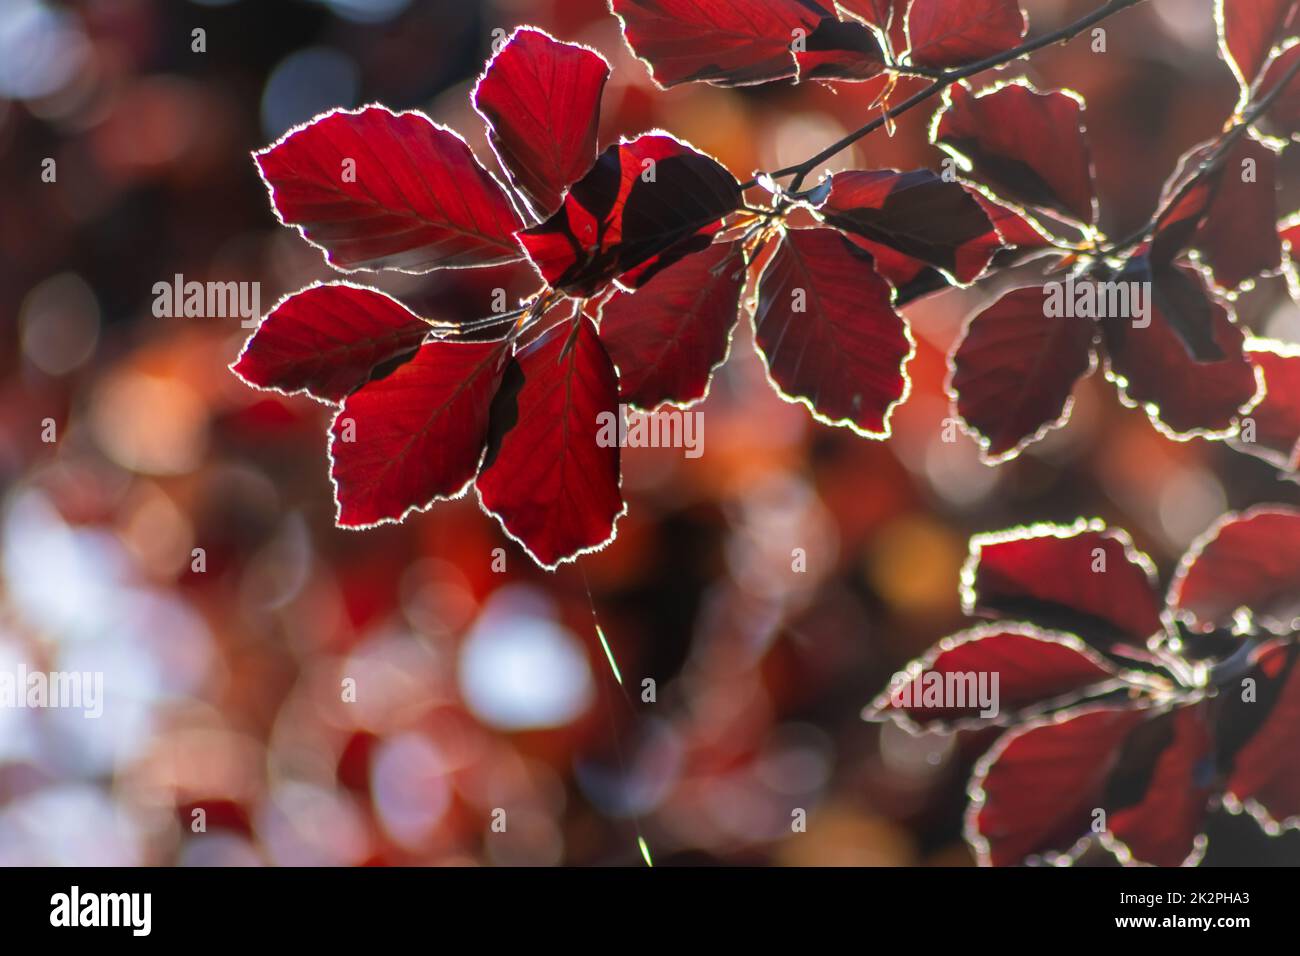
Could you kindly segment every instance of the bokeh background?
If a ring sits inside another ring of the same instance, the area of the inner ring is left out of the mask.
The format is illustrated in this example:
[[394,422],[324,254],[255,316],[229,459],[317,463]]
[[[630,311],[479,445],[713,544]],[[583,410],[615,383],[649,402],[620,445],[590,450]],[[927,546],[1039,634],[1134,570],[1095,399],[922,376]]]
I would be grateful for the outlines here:
[[[262,307],[330,273],[319,253],[276,222],[248,154],[323,109],[373,102],[421,110],[462,132],[488,164],[493,160],[467,97],[497,32],[528,22],[600,49],[615,66],[604,100],[602,142],[661,125],[720,158],[741,178],[801,159],[871,117],[875,84],[656,91],[600,0],[86,0],[0,0],[0,483],[0,667],[104,671],[107,701],[99,721],[66,711],[0,710],[0,864],[637,864],[642,833],[659,864],[971,864],[959,832],[966,777],[988,736],[920,737],[861,721],[860,710],[904,662],[962,624],[956,582],[969,534],[1032,521],[1098,516],[1127,528],[1168,574],[1182,549],[1224,509],[1300,497],[1269,465],[1213,442],[1170,443],[1096,375],[1079,389],[1072,422],[1010,464],[985,468],[968,438],[944,443],[943,361],[963,318],[1016,276],[907,307],[918,342],[913,391],[885,444],[821,426],[770,392],[744,326],[706,404],[704,456],[652,449],[626,452],[624,486],[631,507],[611,548],[551,575],[535,569],[469,498],[370,533],[336,531],[325,454],[327,408],[247,389],[226,370],[247,333],[236,319],[154,318],[152,284],[170,279],[260,281]],[[1124,234],[1145,220],[1180,152],[1221,129],[1237,89],[1215,49],[1210,0],[1155,0],[1108,21],[1105,55],[1081,41],[1048,50],[1011,71],[1085,94],[1106,232]],[[484,316],[490,289],[522,280],[507,269],[374,278],[374,283],[431,318]],[[845,152],[831,167],[936,166],[941,154],[924,144],[928,106]],[[1207,863],[1300,863],[1300,836],[1266,839],[1248,819],[1215,818]],[[1257,331],[1300,341],[1300,312],[1274,278],[1240,302],[1242,321]],[[1027,0],[1033,31],[1046,31],[1092,8],[1092,0]],[[632,697],[619,694],[595,637],[583,573]],[[1287,153],[1283,210],[1300,208],[1300,171]],[[357,680],[357,702],[341,701],[343,678]],[[793,809],[807,810],[807,832],[791,832]],[[806,549],[807,572],[791,572],[794,547]],[[43,159],[57,161],[57,182],[40,181]],[[193,29],[206,30],[206,52],[191,51]],[[492,572],[494,548],[506,549],[506,572]],[[642,679],[656,681],[656,701],[641,701]],[[56,421],[57,443],[42,442],[44,419]],[[207,832],[192,832],[192,809],[202,807]],[[495,808],[506,810],[506,832],[491,829]]]

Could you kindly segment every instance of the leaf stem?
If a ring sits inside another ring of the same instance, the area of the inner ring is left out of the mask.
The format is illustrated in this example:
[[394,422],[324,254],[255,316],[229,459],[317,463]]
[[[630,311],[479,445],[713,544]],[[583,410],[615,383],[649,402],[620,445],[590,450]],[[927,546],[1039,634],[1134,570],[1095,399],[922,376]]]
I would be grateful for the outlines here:
[[529,311],[530,306],[525,306],[505,313],[501,313],[460,323],[439,323],[433,326],[434,337],[439,338],[452,337],[478,331],[516,319]]

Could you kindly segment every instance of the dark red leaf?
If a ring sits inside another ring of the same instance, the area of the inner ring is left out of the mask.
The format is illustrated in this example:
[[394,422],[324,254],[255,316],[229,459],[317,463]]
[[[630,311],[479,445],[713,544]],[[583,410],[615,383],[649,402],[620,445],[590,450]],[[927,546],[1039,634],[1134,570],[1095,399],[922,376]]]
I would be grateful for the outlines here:
[[800,30],[805,38],[824,18],[835,16],[829,4],[811,0],[689,0],[610,0],[611,9],[619,17],[626,41],[636,55],[646,62],[656,83],[666,88],[684,82],[707,81],[722,86],[747,85],[791,77],[796,71],[790,48]]
[[718,243],[699,253],[691,254],[666,269],[635,293],[617,291],[603,307],[599,334],[619,372],[619,390],[622,401],[648,411],[663,403],[688,404],[706,396],[713,370],[725,360],[738,316],[740,296],[745,282],[745,261],[737,244]]
[[1254,665],[1245,676],[1254,682],[1253,697],[1245,699],[1245,685],[1229,685],[1220,694],[1225,706],[1218,719],[1218,747],[1226,778],[1225,801],[1233,809],[1246,809],[1274,833],[1281,827],[1293,827],[1300,823],[1300,762],[1294,758],[1300,751],[1300,651],[1300,644],[1276,644],[1259,649],[1254,656]]
[[948,388],[960,416],[974,431],[986,460],[998,462],[1015,456],[1024,447],[1068,421],[1072,389],[1077,381],[1095,369],[1095,323],[1085,318],[1046,315],[1044,287],[1036,286],[1013,290],[969,320],[952,357]]
[[1170,588],[1168,603],[1180,620],[1199,632],[1232,626],[1238,609],[1247,609],[1257,625],[1279,634],[1300,630],[1300,511],[1279,506],[1266,506],[1224,516],[1190,547]]
[[1145,644],[1147,639],[1161,631],[1160,603],[1155,590],[1157,576],[1148,556],[1134,548],[1130,537],[1121,529],[1105,527],[1100,521],[1079,521],[1070,526],[1042,524],[972,537],[970,557],[962,575],[962,602],[966,614],[1024,620],[1051,629],[1074,633],[1102,651],[1116,650],[1133,657]]
[[[1142,330],[1157,316],[1162,318],[1188,355],[1198,363],[1220,362],[1236,352],[1235,337],[1227,350],[1218,340],[1220,333],[1216,319],[1217,299],[1201,272],[1180,264],[1155,266],[1149,258],[1139,255],[1128,262],[1118,277],[1118,284],[1096,287],[1106,293],[1106,314],[1101,321],[1119,342],[1123,342],[1123,324]],[[1127,305],[1120,291],[1128,286]]]
[[483,508],[497,517],[506,533],[519,542],[540,565],[548,569],[606,545],[614,536],[615,521],[625,511],[620,488],[620,451],[617,440],[601,445],[602,424],[617,421],[619,400],[617,375],[589,317],[578,315],[575,323],[559,325],[518,354],[492,412],[492,438],[476,485]]
[[947,182],[927,168],[903,173],[892,169],[840,172],[832,176],[830,196],[820,210],[824,220],[840,229],[942,270],[958,282],[967,283],[979,276],[987,266],[996,247],[985,241],[994,227],[981,205],[957,182]]
[[966,65],[1009,50],[1017,46],[1027,31],[1028,21],[1016,0],[963,0],[955,3],[950,0],[912,0],[907,17],[907,30],[912,45],[907,58],[911,64],[934,68]]
[[861,81],[880,75],[885,66],[880,42],[872,31],[858,23],[829,18],[823,20],[810,35],[794,45],[794,56],[797,66],[797,80],[801,82],[812,80]]
[[1212,272],[1217,286],[1231,291],[1247,280],[1277,269],[1281,262],[1281,239],[1274,224],[1276,217],[1276,152],[1248,136],[1241,136],[1223,153],[1216,139],[1199,145],[1185,153],[1164,189],[1148,257],[1157,269],[1168,264],[1187,249],[1195,249]]
[[1245,95],[1263,68],[1271,49],[1285,37],[1284,29],[1288,22],[1294,19],[1299,4],[1294,0],[1216,0],[1216,17],[1221,51],[1233,70]]
[[488,124],[491,144],[513,183],[540,215],[548,216],[561,206],[564,191],[588,172],[596,160],[600,97],[611,70],[603,57],[588,48],[558,41],[535,28],[520,28],[494,56],[473,92],[473,103]]
[[502,189],[455,132],[436,125],[420,112],[393,113],[379,105],[352,111],[336,110],[290,131],[281,140],[254,155],[281,222],[299,227],[304,237],[325,250],[328,263],[342,269],[389,268],[418,272],[440,267],[482,266],[518,259],[521,252],[512,235],[523,225]]
[[[930,730],[960,726],[981,726],[990,721],[1002,723],[1022,718],[1032,711],[1062,705],[1086,691],[1099,693],[1120,685],[1117,670],[1073,636],[1019,625],[993,625],[964,631],[944,639],[921,659],[911,663],[863,713],[868,719],[901,718],[909,726]],[[985,689],[993,688],[998,713],[985,718],[968,675],[996,675],[997,685],[992,685],[992,676],[985,676]],[[965,697],[963,701],[935,692],[948,686]]]
[[438,341],[422,346],[411,361],[347,396],[330,429],[331,476],[334,482],[338,510],[337,521],[340,527],[361,528],[404,519],[409,512],[423,509],[436,500],[459,497],[475,475],[487,440],[490,403],[501,381],[505,355],[503,342],[467,343]]
[[[1259,388],[1256,371],[1244,354],[1244,336],[1224,305],[1210,297],[1202,275],[1190,267],[1172,267],[1157,273],[1151,287],[1149,323],[1143,328],[1126,319],[1102,322],[1106,374],[1116,383],[1126,404],[1143,407],[1154,425],[1170,437],[1226,437],[1236,431],[1242,410],[1251,408]],[[1222,358],[1198,362],[1188,351],[1188,340],[1203,353],[1213,348]],[[1198,314],[1207,311],[1204,333]]]
[[1277,269],[1281,264],[1281,241],[1276,228],[1277,212],[1277,155],[1273,150],[1248,136],[1240,136],[1225,156],[1218,183],[1204,219],[1191,242],[1191,247],[1199,252],[1202,260],[1211,270],[1216,286],[1233,291],[1248,280]]
[[1208,212],[1221,182],[1222,162],[1208,168],[1203,165],[1213,157],[1215,142],[1200,143],[1181,156],[1173,174],[1163,187],[1154,230],[1147,256],[1156,268],[1167,266],[1188,247]]
[[1300,346],[1273,340],[1253,339],[1247,341],[1246,354],[1249,359],[1264,375],[1266,393],[1260,402],[1242,422],[1241,430],[1233,441],[1234,447],[1264,459],[1280,469],[1290,472],[1300,470]]
[[998,243],[990,243],[996,250],[994,257],[995,264],[999,263],[1007,252],[1013,254],[1016,260],[1023,258],[1023,254],[1052,248],[1051,239],[1039,225],[1020,211],[1003,204],[994,202],[973,189],[966,187],[988,215],[996,231]]
[[897,308],[937,291],[951,287],[949,279],[936,269],[919,260],[905,255],[888,246],[874,243],[859,236],[848,236],[852,243],[870,254],[877,272],[895,289],[894,306]]
[[[876,269],[895,289],[894,306],[900,307],[934,292],[952,287],[952,279],[925,261],[908,255],[889,245],[873,241],[860,234],[845,233],[853,243],[871,254]],[[995,226],[963,246],[956,252],[960,268],[969,270],[973,264],[991,258],[996,263],[1001,254],[1008,253],[1014,257],[1014,250],[1008,249]],[[1004,207],[997,206],[970,187],[962,186],[968,195],[972,196],[992,221],[996,211],[1003,216],[1019,216]],[[1037,239],[1045,245],[1046,239],[1038,234]]]
[[1124,862],[1136,861],[1158,866],[1177,866],[1200,861],[1206,842],[1203,832],[1215,780],[1211,730],[1205,705],[1196,703],[1157,714],[1134,729],[1117,753],[1100,806],[1106,811],[1107,832],[1102,841]]
[[756,343],[768,367],[770,378],[788,400],[803,402],[820,422],[848,426],[865,437],[887,437],[891,409],[905,398],[909,385],[904,366],[913,353],[913,341],[904,320],[891,308],[891,289],[875,270],[870,256],[831,229],[789,230],[762,272],[754,318]]
[[559,211],[544,223],[520,232],[520,241],[546,281],[554,287],[580,295],[590,295],[615,278],[624,276],[624,284],[635,287],[686,253],[707,245],[721,218],[736,209],[740,201],[739,183],[719,163],[665,133],[648,133],[605,149],[590,172],[571,189]]
[[1083,102],[1064,91],[1038,92],[1023,81],[1015,81],[976,95],[964,83],[949,87],[948,104],[938,113],[931,140],[972,167],[970,176],[1002,196],[1089,224],[1096,221],[1096,206],[1089,151],[1083,124]]
[[1050,860],[1077,851],[1077,844],[1091,834],[1097,809],[1104,809],[1105,790],[1114,757],[1128,735],[1148,717],[1148,712],[1132,709],[1094,708],[1074,712],[1062,721],[1047,718],[1024,724],[1004,735],[977,765],[969,787],[973,797],[966,818],[967,838],[977,850],[981,862],[995,866],[1013,866],[1039,856]]
[[433,327],[395,300],[378,291],[340,283],[311,286],[280,301],[249,338],[232,370],[250,385],[289,394],[303,392],[326,402],[338,402],[368,380],[375,367],[415,351]]
[[1044,718],[1009,732],[977,766],[971,789],[977,795],[966,817],[968,834],[985,863],[1014,866],[1029,858],[1053,859],[1077,855],[1086,837],[1095,834],[1124,862],[1134,860],[1155,865],[1174,866],[1199,860],[1206,842],[1202,833],[1213,776],[1210,733],[1202,706],[1162,710],[1103,707],[1077,710],[1061,719]]

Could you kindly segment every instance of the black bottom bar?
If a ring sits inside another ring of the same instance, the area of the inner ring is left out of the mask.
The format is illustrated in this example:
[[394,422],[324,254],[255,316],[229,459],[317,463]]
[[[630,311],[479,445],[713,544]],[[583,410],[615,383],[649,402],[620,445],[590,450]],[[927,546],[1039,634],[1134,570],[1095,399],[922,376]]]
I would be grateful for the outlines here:
[[684,941],[722,929],[731,942],[753,934],[763,939],[775,928],[819,938],[841,928],[869,947],[898,934],[922,933],[927,947],[933,944],[1095,938],[1181,939],[1191,934],[1228,941],[1244,932],[1284,928],[1297,908],[1291,875],[1282,869],[1017,869],[805,870],[631,869],[545,870],[496,869],[214,870],[49,869],[0,871],[0,908],[7,940],[78,935],[81,941],[278,942],[338,944],[404,938],[460,948],[477,940],[496,948],[508,939],[553,946],[584,939],[591,945],[614,944],[637,937]]

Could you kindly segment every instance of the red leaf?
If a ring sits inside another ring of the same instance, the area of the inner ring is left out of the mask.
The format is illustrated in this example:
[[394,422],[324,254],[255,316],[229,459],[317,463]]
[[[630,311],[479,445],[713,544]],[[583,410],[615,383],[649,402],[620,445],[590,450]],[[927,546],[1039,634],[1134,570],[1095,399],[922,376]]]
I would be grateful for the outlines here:
[[946,182],[927,168],[903,173],[892,169],[841,172],[832,176],[830,196],[820,210],[824,219],[836,227],[944,271],[958,282],[969,283],[985,270],[996,246],[986,240],[994,227],[980,203],[957,182]]
[[875,270],[870,256],[830,229],[789,230],[765,267],[759,281],[757,308],[754,317],[756,344],[767,365],[771,379],[787,400],[804,403],[819,421],[833,425],[847,425],[864,437],[887,437],[891,409],[906,397],[909,385],[904,367],[915,351],[906,323],[891,307],[891,289]]
[[475,107],[487,122],[492,146],[514,185],[543,217],[560,207],[565,190],[589,171],[596,160],[600,99],[611,69],[603,57],[588,48],[558,41],[536,28],[520,28],[493,57],[472,94]]
[[1277,634],[1300,630],[1300,511],[1279,506],[1268,506],[1225,515],[1190,547],[1170,588],[1168,603],[1180,620],[1201,633],[1232,626],[1237,609],[1247,608],[1257,625]]
[[897,308],[930,294],[951,287],[949,279],[936,269],[919,260],[905,255],[888,246],[874,243],[859,236],[847,236],[853,244],[870,254],[877,272],[895,289],[893,305]]
[[934,68],[966,65],[1009,50],[1017,46],[1027,31],[1028,21],[1016,0],[962,0],[958,4],[948,0],[912,0],[907,17],[907,28],[911,46],[907,59],[912,64]]
[[894,306],[898,308],[934,292],[951,287],[949,279],[936,269],[917,259],[905,255],[888,246],[874,243],[859,236],[847,236],[852,243],[870,254],[877,272],[895,289]]
[[952,357],[948,389],[955,402],[958,414],[975,433],[986,461],[997,462],[1014,457],[1020,450],[1068,420],[1073,386],[1097,366],[1093,344],[1097,329],[1089,319],[1046,316],[1044,288],[1036,286],[1013,290],[968,321]]
[[1052,629],[1073,632],[1101,651],[1115,649],[1131,657],[1144,646],[1147,638],[1161,631],[1160,604],[1155,591],[1156,574],[1148,556],[1135,549],[1125,531],[1082,519],[1071,526],[1042,524],[972,537],[970,556],[962,574],[962,603],[966,614],[1022,620]]
[[620,20],[625,40],[637,56],[646,62],[656,83],[665,88],[685,82],[706,81],[722,86],[748,85],[791,77],[796,71],[790,48],[798,29],[806,36],[825,18],[834,16],[829,3],[824,5],[814,0],[729,0],[724,4],[714,0],[610,0],[611,9]]
[[1238,692],[1223,693],[1224,711],[1220,718],[1220,750],[1230,756],[1224,761],[1227,778],[1225,802],[1248,810],[1273,833],[1280,827],[1295,827],[1300,821],[1300,763],[1294,758],[1300,747],[1300,644],[1266,646],[1257,654],[1256,665],[1247,675],[1255,681],[1256,698],[1244,702]]
[[599,334],[619,372],[619,390],[622,401],[648,411],[664,403],[686,405],[706,396],[713,370],[725,361],[738,315],[740,295],[745,283],[745,262],[736,244],[720,243],[686,257],[666,269],[635,293],[617,291],[603,308]]
[[613,539],[615,522],[625,509],[620,490],[620,450],[616,441],[601,445],[602,424],[618,418],[618,383],[615,371],[590,319],[580,314],[575,325],[560,325],[519,353],[492,413],[492,440],[476,483],[482,507],[497,518],[508,535],[520,543],[541,566],[548,569],[602,547]]
[[1089,151],[1083,124],[1083,102],[1064,91],[1038,92],[1023,81],[1016,81],[976,94],[962,83],[949,88],[947,105],[937,115],[932,130],[932,142],[972,166],[971,177],[1003,196],[1090,224],[1096,221],[1096,205]]
[[1276,270],[1281,263],[1282,241],[1274,224],[1277,217],[1276,180],[1277,153],[1249,136],[1241,136],[1226,153],[1218,153],[1218,141],[1202,143],[1185,153],[1164,189],[1148,258],[1158,267],[1169,263],[1186,249],[1197,249],[1203,262],[1212,270],[1216,286],[1232,291],[1250,278]]
[[1246,354],[1251,362],[1264,376],[1266,393],[1261,401],[1242,422],[1242,430],[1233,441],[1235,448],[1262,458],[1282,470],[1293,472],[1300,468],[1300,346],[1272,340],[1252,339],[1247,341]]
[[487,439],[489,408],[502,378],[505,344],[501,342],[467,343],[438,341],[422,346],[413,359],[384,378],[371,382],[346,398],[330,429],[330,458],[338,509],[337,522],[340,527],[361,528],[390,521],[401,522],[412,510],[422,510],[436,500],[460,497],[475,474]]
[[692,240],[706,246],[722,217],[735,210],[740,202],[739,184],[718,162],[664,133],[648,133],[605,149],[590,172],[573,186],[559,211],[544,223],[520,232],[519,240],[545,280],[554,287],[580,295],[591,295],[613,278],[624,276],[624,283],[634,287],[694,248]]
[[1028,858],[1076,855],[1099,819],[1106,823],[1101,841],[1124,862],[1134,859],[1155,865],[1174,866],[1198,861],[1206,843],[1203,833],[1212,774],[1209,731],[1203,706],[1187,706],[1165,711],[1098,707],[1026,724],[1004,736],[977,766],[971,786],[976,798],[967,815],[967,830],[984,863],[1015,866]]
[[[1100,293],[1105,292],[1106,314],[1101,320],[1111,338],[1122,344],[1124,340],[1124,325],[1130,324],[1137,329],[1144,329],[1157,317],[1161,317],[1185,352],[1197,363],[1219,363],[1239,352],[1236,337],[1230,339],[1228,349],[1217,340],[1221,333],[1216,317],[1217,300],[1201,272],[1185,265],[1154,266],[1149,259],[1139,256],[1128,262],[1119,277],[1120,283],[1112,286],[1099,285],[1097,301],[1102,302]],[[1129,284],[1127,305],[1120,295],[1124,282]],[[1145,302],[1139,291],[1144,288],[1149,290]],[[1135,288],[1133,282],[1143,283]]]
[[[1148,325],[1141,328],[1124,319],[1102,322],[1106,375],[1118,385],[1122,401],[1131,406],[1142,406],[1159,431],[1178,439],[1194,436],[1221,438],[1236,432],[1240,415],[1255,402],[1259,385],[1255,370],[1243,353],[1244,336],[1224,305],[1210,297],[1200,274],[1189,267],[1173,267],[1158,272],[1153,281]],[[1187,340],[1196,345],[1202,333],[1198,328],[1186,328],[1203,309],[1206,313],[1205,344],[1222,356],[1218,360],[1197,361],[1188,350]]]
[[368,380],[375,367],[416,350],[433,326],[384,293],[343,283],[316,285],[288,296],[275,306],[248,340],[237,361],[230,368],[251,386],[291,394],[302,392],[325,402],[338,402]]
[[1117,754],[1100,807],[1106,811],[1107,832],[1102,841],[1125,863],[1133,860],[1157,866],[1177,866],[1200,861],[1206,842],[1203,832],[1214,781],[1212,739],[1204,704],[1176,707],[1137,726]]
[[1217,164],[1213,169],[1203,169],[1202,164],[1213,156],[1215,142],[1200,143],[1182,155],[1172,175],[1163,187],[1148,257],[1157,269],[1169,264],[1188,247],[1208,212],[1221,181],[1222,163]]
[[1295,0],[1216,0],[1215,8],[1220,47],[1224,57],[1229,63],[1245,95],[1263,68],[1271,49],[1282,40],[1287,22],[1294,19],[1298,4]]
[[995,245],[995,262],[999,260],[1004,250],[1016,253],[1032,252],[1052,248],[1051,239],[1040,226],[1020,211],[993,201],[974,190],[967,187],[989,217],[996,231],[998,241]]
[[[921,259],[907,255],[892,246],[870,240],[861,234],[849,232],[847,236],[853,243],[871,254],[876,271],[895,288],[894,306],[900,307],[922,297],[951,286],[954,279]],[[1005,253],[1016,259],[1016,251],[1006,246],[996,227],[990,227],[984,234],[967,242],[957,250],[957,267],[965,273],[977,263],[991,258],[996,263]],[[1027,222],[1017,214],[988,200],[969,187],[961,186],[978,203],[992,223],[1014,217],[1029,231],[1033,231]],[[1044,246],[1048,240],[1036,232],[1035,241]]]
[[1281,264],[1281,240],[1275,225],[1277,218],[1277,155],[1273,150],[1248,136],[1241,136],[1227,153],[1219,177],[1219,183],[1209,204],[1206,215],[1191,242],[1191,247],[1199,251],[1203,262],[1210,268],[1216,285],[1227,290],[1234,290],[1248,280],[1277,269]]
[[[1021,719],[1031,711],[1062,705],[1086,691],[1105,691],[1119,685],[1117,670],[1074,636],[1017,625],[994,625],[967,630],[945,638],[922,658],[909,664],[863,713],[867,719],[899,718],[907,726],[925,730],[987,726],[990,721],[1000,723]],[[954,678],[985,674],[997,676],[995,703],[999,712],[991,718],[982,718],[980,705],[968,684],[960,691],[966,695],[965,701],[949,699],[946,694],[936,703],[925,695],[939,686],[929,673],[957,688]]]
[[1133,709],[1095,708],[1024,724],[1004,735],[978,763],[969,788],[973,798],[966,815],[967,838],[975,847],[982,863],[998,866],[1013,866],[1032,858],[1075,852],[1077,843],[1089,835],[1096,808],[1105,808],[1104,795],[1114,755],[1131,731],[1149,717],[1147,712]]
[[294,129],[271,146],[254,154],[281,223],[297,226],[306,239],[325,250],[328,263],[344,270],[388,268],[418,272],[440,267],[482,266],[518,259],[520,251],[512,235],[523,225],[501,188],[455,132],[436,125],[420,112],[393,113],[380,106],[369,106],[356,111],[336,110]]
[[843,22],[829,17],[823,20],[803,42],[794,46],[798,82],[813,80],[860,81],[870,79],[881,74],[885,66],[880,42],[871,30],[855,22]]

